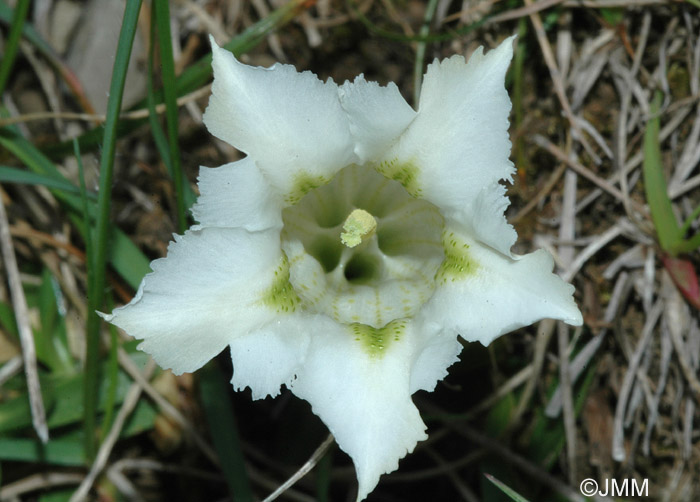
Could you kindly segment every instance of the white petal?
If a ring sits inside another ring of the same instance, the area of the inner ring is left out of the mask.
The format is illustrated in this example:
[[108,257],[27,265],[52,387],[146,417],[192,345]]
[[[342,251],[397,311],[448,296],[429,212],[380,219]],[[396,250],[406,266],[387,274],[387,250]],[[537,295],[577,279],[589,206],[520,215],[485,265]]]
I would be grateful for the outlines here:
[[284,260],[281,253],[278,232],[250,233],[239,229],[210,228],[202,230],[189,231],[169,245],[167,258],[155,260],[151,265],[153,272],[145,277],[135,298],[128,305],[116,309],[104,318],[126,331],[131,336],[144,340],[139,347],[153,356],[162,367],[171,368],[177,374],[195,371],[225,348],[232,340],[269,321],[277,314],[274,302],[267,301],[275,295],[270,292],[278,280],[275,274]]
[[282,384],[289,385],[294,378],[299,367],[303,362],[308,349],[310,335],[315,329],[315,316],[287,315],[259,329],[232,341],[230,345],[233,368],[233,377],[231,382],[235,390],[242,390],[247,387],[251,388],[253,399],[260,399],[269,396],[278,396]]
[[[506,72],[512,57],[512,37],[484,56],[482,48],[477,49],[466,64],[460,55],[429,65],[423,84],[418,114],[401,138],[398,147],[386,155],[385,162],[390,172],[411,179],[413,193],[437,205],[445,217],[457,220],[484,242],[507,253],[506,242],[514,242],[515,234],[502,217],[502,212],[490,215],[488,224],[480,225],[477,214],[490,214],[481,210],[481,206],[495,206],[505,208],[508,202],[497,185],[498,180],[510,180],[514,169],[509,157],[511,145],[508,132],[511,103],[504,85]],[[496,191],[491,195],[483,190]]]
[[511,201],[505,196],[506,188],[502,184],[495,182],[492,184],[484,187],[466,209],[453,218],[466,233],[476,236],[481,242],[490,246],[507,256],[514,258],[511,249],[517,239],[517,234],[514,228],[507,221],[504,213]]
[[355,152],[363,162],[373,159],[383,154],[406,128],[414,118],[416,113],[401,95],[397,87],[393,82],[384,87],[375,82],[367,82],[361,74],[352,83],[347,81],[338,89],[341,103],[350,120],[350,131],[356,143]]
[[457,333],[453,330],[442,329],[437,323],[428,323],[418,330],[422,348],[413,364],[410,381],[410,394],[420,390],[432,392],[438,382],[446,377],[448,373],[447,369],[458,360],[462,347],[458,340]]
[[328,182],[338,170],[356,160],[346,117],[341,108],[336,83],[320,81],[312,72],[298,73],[292,66],[276,64],[269,69],[244,65],[235,59],[232,53],[217,46],[212,40],[214,79],[211,98],[204,117],[204,122],[211,133],[251,156],[271,183],[289,204],[294,203],[310,190]]
[[259,231],[274,228],[280,228],[282,224],[281,212],[282,208],[282,198],[270,190],[270,184],[249,156],[241,160],[215,168],[201,167],[198,182],[200,195],[192,209],[193,215],[202,227],[239,227],[251,231]]
[[411,365],[416,347],[414,330],[409,321],[396,321],[405,323],[397,337],[391,328],[374,337],[355,333],[350,327],[329,320],[324,327],[319,324],[311,340],[308,356],[290,387],[295,394],[311,403],[313,411],[323,420],[335,437],[338,444],[353,460],[357,473],[359,485],[358,501],[363,499],[375,488],[381,474],[391,472],[398,468],[398,460],[413,451],[417,442],[426,439],[426,429],[416,408],[411,400],[409,386]]
[[447,257],[437,275],[439,283],[435,294],[418,315],[417,321],[441,319],[446,330],[454,330],[468,341],[480,341],[485,346],[501,335],[544,318],[558,319],[573,325],[582,325],[582,316],[573,298],[574,287],[552,273],[553,259],[544,249],[512,259],[463,235],[451,232],[446,249]]

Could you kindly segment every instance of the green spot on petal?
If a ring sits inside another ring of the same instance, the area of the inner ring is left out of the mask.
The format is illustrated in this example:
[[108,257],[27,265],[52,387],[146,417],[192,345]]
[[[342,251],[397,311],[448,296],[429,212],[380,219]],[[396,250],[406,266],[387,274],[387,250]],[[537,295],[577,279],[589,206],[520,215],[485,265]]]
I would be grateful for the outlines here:
[[315,176],[303,171],[302,171],[295,175],[294,181],[294,185],[290,193],[286,195],[285,200],[288,204],[293,205],[298,203],[307,193],[328,183],[330,181],[322,176]]
[[405,330],[406,324],[406,319],[399,319],[390,322],[381,328],[377,328],[364,324],[356,323],[350,324],[355,340],[361,343],[368,354],[373,357],[377,357],[381,356],[390,344],[395,341],[399,341]]
[[417,198],[421,196],[422,192],[418,179],[419,169],[412,162],[399,163],[397,159],[381,162],[375,169],[387,178],[399,182],[410,195]]
[[269,289],[264,293],[262,301],[264,304],[274,309],[279,313],[294,312],[299,304],[300,300],[289,280],[290,276],[290,268],[288,259],[285,253],[283,253],[280,265],[275,269],[273,282]]
[[472,258],[469,252],[469,245],[464,242],[460,239],[452,232],[443,231],[442,241],[445,257],[435,276],[436,282],[445,283],[449,280],[453,281],[463,279],[472,274],[476,271],[477,265]]

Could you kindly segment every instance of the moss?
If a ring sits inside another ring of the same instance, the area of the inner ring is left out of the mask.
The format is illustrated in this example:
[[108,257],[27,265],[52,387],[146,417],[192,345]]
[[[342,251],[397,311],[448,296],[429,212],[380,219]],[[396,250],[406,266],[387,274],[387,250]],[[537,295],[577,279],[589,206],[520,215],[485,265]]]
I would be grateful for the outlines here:
[[399,163],[397,158],[392,160],[382,162],[375,167],[377,171],[389,179],[399,182],[410,195],[416,198],[420,197],[422,193],[418,178],[419,174],[419,168],[411,162]]
[[322,176],[316,176],[304,171],[302,171],[294,176],[294,185],[290,193],[285,196],[285,201],[289,204],[293,205],[298,203],[307,193],[328,183],[330,181]]
[[389,322],[383,328],[375,328],[366,324],[354,323],[350,325],[356,340],[361,343],[365,351],[372,357],[380,357],[392,342],[399,341],[405,330],[406,324],[406,319],[400,319]]
[[283,253],[281,262],[274,272],[274,280],[272,284],[264,294],[262,301],[265,305],[274,309],[279,313],[294,312],[299,304],[300,300],[290,281],[289,262],[285,253]]
[[463,279],[472,274],[476,271],[478,266],[473,259],[469,251],[469,245],[459,239],[453,232],[443,231],[442,241],[445,257],[442,263],[436,273],[435,278],[436,282],[441,283],[445,283],[449,280],[453,281]]

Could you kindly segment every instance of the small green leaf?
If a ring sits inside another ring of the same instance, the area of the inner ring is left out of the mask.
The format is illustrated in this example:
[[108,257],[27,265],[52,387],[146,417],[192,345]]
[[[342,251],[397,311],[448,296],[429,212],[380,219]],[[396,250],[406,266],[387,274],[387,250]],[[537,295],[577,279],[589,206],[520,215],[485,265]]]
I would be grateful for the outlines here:
[[11,72],[17,52],[24,25],[28,12],[30,4],[30,0],[18,0],[13,16],[8,37],[5,42],[3,58],[0,62],[0,95],[2,95]]
[[0,328],[5,329],[7,333],[8,333],[17,340],[18,338],[18,330],[15,317],[13,308],[9,304],[5,302],[0,302]]
[[617,25],[621,24],[624,18],[625,10],[621,8],[601,8],[600,13],[604,20],[612,27],[619,26]]
[[648,122],[644,138],[644,153],[643,170],[645,190],[653,221],[661,248],[667,252],[676,255],[676,247],[682,240],[682,236],[672,208],[672,204],[667,194],[667,185],[663,170],[659,138],[660,122],[659,113],[663,95],[658,90],[650,107],[650,113],[651,117]]

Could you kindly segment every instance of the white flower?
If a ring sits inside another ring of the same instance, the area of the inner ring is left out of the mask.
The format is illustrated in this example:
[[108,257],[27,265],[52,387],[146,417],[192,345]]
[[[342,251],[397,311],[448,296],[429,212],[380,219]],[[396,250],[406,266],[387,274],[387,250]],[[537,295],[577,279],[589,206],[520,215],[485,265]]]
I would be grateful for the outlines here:
[[504,88],[504,77],[512,56],[512,37],[486,55],[479,48],[468,62],[458,55],[428,66],[417,113],[404,101],[395,85],[382,87],[361,77],[340,86],[284,64],[267,69],[246,66],[213,42],[214,91],[204,120],[211,133],[247,154],[245,159],[216,168],[202,168],[199,179],[200,196],[192,212],[199,223],[169,245],[167,258],[156,260],[131,303],[104,317],[142,341],[140,348],[177,374],[195,371],[229,345],[234,369],[232,384],[236,389],[251,388],[254,400],[279,394],[282,383],[311,405],[355,463],[359,482],[359,501],[375,488],[381,474],[396,470],[401,459],[426,437],[426,428],[410,396],[418,390],[432,390],[461,352],[458,337],[487,344],[500,335],[543,318],[555,318],[578,326],[583,319],[572,297],[573,288],[551,272],[554,263],[545,250],[519,257],[509,251],[518,236],[503,215],[508,203],[501,180],[510,181],[514,168],[509,159],[508,117],[511,103]]

